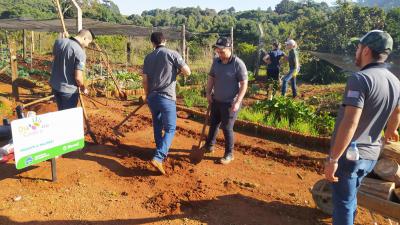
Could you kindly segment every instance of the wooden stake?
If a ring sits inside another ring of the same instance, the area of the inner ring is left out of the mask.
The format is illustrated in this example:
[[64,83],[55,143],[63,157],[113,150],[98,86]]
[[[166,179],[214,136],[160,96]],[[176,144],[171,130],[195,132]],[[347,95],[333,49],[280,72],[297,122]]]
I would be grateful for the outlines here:
[[35,40],[34,35],[35,37],[34,32],[35,31],[31,31],[31,46],[32,44],[31,50],[33,54],[35,50]]
[[131,36],[128,37],[126,52],[127,56],[127,65],[132,65],[131,56],[132,48],[131,44],[132,46],[132,43]]
[[258,24],[259,32],[260,32],[259,41],[257,52],[257,56],[254,70],[254,74],[256,79],[258,78],[259,74],[260,59],[261,55],[261,51],[264,45],[264,33],[261,24]]
[[41,37],[42,37],[41,33],[39,33],[38,40],[38,51],[40,54],[42,50],[41,49]]
[[233,55],[234,50],[233,43],[234,43],[233,28],[232,26],[230,31],[231,45],[232,43],[231,49]]
[[33,61],[34,45],[34,31],[31,31],[31,42],[30,57],[30,68],[31,70],[33,65]]
[[17,80],[18,76],[17,58],[16,53],[16,46],[15,41],[10,41],[9,44],[10,57],[10,61],[12,77],[12,93],[14,97],[18,102],[19,100],[19,92],[16,80]]
[[27,55],[27,48],[26,44],[27,45],[26,31],[27,30],[23,29],[23,59],[25,62]]
[[185,32],[186,34],[185,24],[182,25],[181,41],[181,49],[182,57],[185,61],[186,57],[185,51],[186,47],[186,39]]

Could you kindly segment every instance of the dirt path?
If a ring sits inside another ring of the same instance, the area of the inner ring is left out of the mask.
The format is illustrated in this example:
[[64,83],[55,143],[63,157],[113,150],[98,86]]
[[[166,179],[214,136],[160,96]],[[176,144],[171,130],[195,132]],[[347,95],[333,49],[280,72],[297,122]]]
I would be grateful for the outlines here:
[[[223,144],[219,141],[216,153],[208,156],[198,165],[191,164],[188,158],[192,146],[197,140],[201,124],[190,120],[178,119],[178,129],[166,165],[167,176],[160,176],[149,166],[148,161],[152,156],[155,144],[153,139],[150,115],[147,106],[140,110],[139,115],[132,118],[120,130],[126,137],[118,137],[110,129],[123,119],[135,106],[127,102],[121,102],[102,99],[95,99],[107,106],[86,99],[93,128],[102,144],[94,145],[89,142],[84,150],[68,154],[57,160],[58,182],[51,183],[50,165],[47,161],[22,171],[16,171],[13,163],[0,164],[0,225],[80,225],[97,224],[101,225],[160,224],[209,224],[213,225],[236,224],[272,224],[297,224],[301,225],[330,224],[330,218],[316,209],[309,190],[316,181],[323,177],[318,173],[322,167],[321,161],[326,154],[236,133],[237,144],[234,162],[226,167],[214,162],[223,154]],[[357,224],[371,224],[372,219],[366,210],[361,209],[357,219]],[[34,107],[35,111],[42,113],[55,110],[54,104],[40,104]],[[385,224],[381,217],[378,224]]]

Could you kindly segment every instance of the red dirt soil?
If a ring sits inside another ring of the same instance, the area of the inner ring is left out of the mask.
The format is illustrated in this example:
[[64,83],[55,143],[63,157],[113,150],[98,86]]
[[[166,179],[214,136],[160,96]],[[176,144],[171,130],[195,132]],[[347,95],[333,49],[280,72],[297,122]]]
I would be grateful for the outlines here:
[[[177,130],[169,156],[165,163],[166,176],[161,176],[147,163],[152,157],[155,145],[152,132],[151,117],[148,108],[144,107],[118,130],[124,136],[117,136],[112,128],[137,106],[130,101],[124,102],[97,97],[95,101],[84,98],[93,130],[101,144],[94,145],[88,135],[85,149],[67,154],[57,160],[58,182],[51,182],[50,163],[46,162],[38,164],[24,170],[17,171],[13,162],[0,165],[0,225],[83,225],[180,224],[209,224],[213,225],[234,224],[278,224],[297,224],[301,225],[330,224],[331,219],[316,208],[309,190],[315,182],[322,178],[322,160],[326,155],[319,152],[236,133],[235,161],[226,166],[214,163],[223,153],[222,135],[219,139],[215,154],[209,155],[198,165],[191,164],[188,157],[193,145],[198,142],[202,124],[190,120],[179,118]],[[56,110],[55,103],[42,103],[29,108],[39,114]],[[361,209],[357,217],[356,224],[372,224],[372,218],[365,209]],[[378,224],[385,224],[383,218],[379,217]]]

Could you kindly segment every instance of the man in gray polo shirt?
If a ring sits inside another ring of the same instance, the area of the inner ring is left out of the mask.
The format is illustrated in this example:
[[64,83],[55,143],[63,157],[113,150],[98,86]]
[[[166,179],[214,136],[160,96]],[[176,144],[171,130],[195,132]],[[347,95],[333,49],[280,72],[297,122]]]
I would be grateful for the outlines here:
[[[382,143],[381,134],[386,125],[385,140],[399,141],[397,130],[400,122],[400,82],[385,66],[385,62],[393,47],[393,40],[388,33],[378,30],[374,30],[369,32],[359,40],[356,55],[356,65],[362,69],[349,77],[343,98],[343,102],[340,108],[332,139],[330,154],[325,166],[325,178],[333,183],[333,225],[349,225],[354,223],[357,205],[357,190],[363,178],[372,171],[379,156]],[[347,158],[346,154],[351,142],[355,142],[359,150],[359,159]]]
[[[156,144],[156,151],[154,156],[150,163],[163,174],[165,174],[165,171],[163,167],[163,161],[167,156],[171,144],[175,133],[176,125],[176,79],[178,74],[181,73],[184,75],[190,75],[190,69],[181,56],[175,51],[173,51],[165,47],[166,41],[162,32],[155,32],[151,34],[151,41],[155,49],[151,53],[147,55],[144,61],[143,72],[143,86],[146,92],[148,105],[152,114],[154,137]],[[162,134],[164,129],[164,136]]]
[[88,30],[83,29],[78,32],[77,36],[70,38],[65,38],[56,40],[53,49],[53,61],[50,82],[57,104],[58,110],[62,110],[76,107],[78,102],[79,95],[78,88],[84,93],[88,93],[84,85],[83,78],[83,72],[86,61],[86,55],[84,50],[95,38],[94,34]]
[[215,145],[217,133],[220,127],[222,128],[225,139],[225,153],[223,157],[220,161],[223,164],[229,164],[234,158],[233,154],[234,142],[234,137],[233,128],[240,107],[248,86],[248,76],[247,69],[243,61],[232,53],[231,48],[232,43],[230,38],[223,37],[218,39],[216,43],[213,47],[218,55],[214,60],[209,74],[206,93],[209,104],[211,104],[211,110],[210,117],[211,123],[207,139],[205,144],[203,147],[205,151],[210,153],[213,152],[213,146]]

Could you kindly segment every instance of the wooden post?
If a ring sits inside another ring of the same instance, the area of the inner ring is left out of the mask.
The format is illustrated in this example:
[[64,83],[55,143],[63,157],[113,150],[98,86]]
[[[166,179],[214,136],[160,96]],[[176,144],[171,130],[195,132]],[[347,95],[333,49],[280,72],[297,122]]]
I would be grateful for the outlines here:
[[186,49],[186,39],[185,32],[186,34],[185,25],[184,23],[182,26],[181,40],[182,38],[181,43],[181,50],[182,56],[185,61],[186,58],[186,53],[185,55]]
[[51,160],[51,168],[52,178],[52,182],[56,182],[57,180],[57,175],[56,170],[57,172],[56,167],[56,160],[57,159],[53,158]]
[[41,35],[42,37],[41,33],[39,33],[38,40],[38,51],[40,54],[42,50],[41,49]]
[[18,77],[17,59],[16,52],[16,46],[15,41],[9,41],[10,60],[11,69],[12,77],[12,93],[16,100],[19,101],[19,92],[18,87],[16,81]]
[[186,47],[186,60],[185,60],[188,65],[189,63],[189,47]]
[[129,35],[126,49],[127,59],[127,66],[130,65],[132,65],[131,56],[132,47],[131,45],[132,43],[131,39],[131,35],[130,37]]
[[26,58],[27,48],[26,44],[27,45],[26,31],[27,30],[23,29],[23,59],[25,62]]
[[80,7],[75,0],[72,0],[73,4],[75,7],[77,11],[77,32],[79,32],[82,28],[82,11]]
[[261,55],[261,51],[264,45],[264,33],[261,24],[258,24],[259,31],[260,33],[259,42],[257,50],[257,56],[254,70],[254,74],[256,79],[256,81],[259,75],[260,59]]
[[31,31],[31,42],[30,57],[30,69],[32,69],[33,64],[33,60],[34,46],[35,48],[34,41],[34,31]]
[[31,31],[31,41],[32,47],[31,50],[33,54],[35,50],[35,44],[34,31]]
[[3,47],[2,48],[3,44],[3,42],[4,41],[0,40],[0,52],[1,50],[0,55],[0,59],[1,61],[5,60],[4,56]]
[[230,35],[232,46],[231,47],[232,55],[234,51],[233,42],[234,44],[234,40],[233,37],[234,39],[233,32],[233,27],[231,27]]

